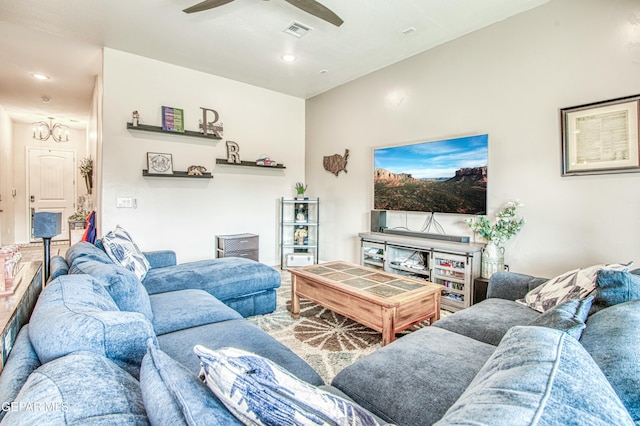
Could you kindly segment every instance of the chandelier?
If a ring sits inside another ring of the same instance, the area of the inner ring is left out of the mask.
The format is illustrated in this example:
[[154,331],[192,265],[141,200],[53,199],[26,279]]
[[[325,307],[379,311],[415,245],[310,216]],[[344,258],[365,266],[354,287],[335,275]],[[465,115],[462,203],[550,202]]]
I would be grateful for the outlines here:
[[53,124],[53,117],[49,117],[49,123],[42,121],[34,123],[33,132],[32,137],[37,140],[45,141],[52,137],[55,142],[69,142],[69,127],[65,125],[59,123]]

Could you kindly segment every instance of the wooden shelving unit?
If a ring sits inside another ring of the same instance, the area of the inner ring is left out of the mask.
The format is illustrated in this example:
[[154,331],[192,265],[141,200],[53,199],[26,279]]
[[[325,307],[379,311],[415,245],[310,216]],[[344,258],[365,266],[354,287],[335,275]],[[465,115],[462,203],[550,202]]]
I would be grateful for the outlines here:
[[185,130],[184,132],[180,132],[168,131],[163,130],[161,126],[154,126],[150,125],[138,124],[138,126],[133,126],[133,124],[127,121],[127,129],[130,130],[148,132],[190,137],[213,140],[217,141],[222,139],[222,138],[209,135],[205,135],[198,131]]

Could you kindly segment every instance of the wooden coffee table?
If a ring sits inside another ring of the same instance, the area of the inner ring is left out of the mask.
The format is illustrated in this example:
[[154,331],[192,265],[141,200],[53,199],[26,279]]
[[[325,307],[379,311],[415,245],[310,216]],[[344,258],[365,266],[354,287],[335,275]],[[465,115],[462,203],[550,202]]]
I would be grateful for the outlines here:
[[292,280],[291,301],[291,311],[293,318],[299,318],[300,310],[300,297],[307,299],[357,322],[382,333],[382,346],[394,341],[396,333],[428,319],[432,322],[440,318],[440,299],[443,286],[429,282],[411,278],[341,261],[321,264],[291,269]]

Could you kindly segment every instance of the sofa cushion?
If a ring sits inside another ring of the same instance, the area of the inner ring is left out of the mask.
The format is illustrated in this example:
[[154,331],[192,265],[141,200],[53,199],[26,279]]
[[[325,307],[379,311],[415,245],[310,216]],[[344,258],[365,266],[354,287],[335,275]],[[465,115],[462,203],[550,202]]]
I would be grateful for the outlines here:
[[140,374],[140,383],[142,395],[151,425],[170,425],[174,426],[185,425],[221,426],[241,424],[209,390],[197,376],[151,344],[142,362]]
[[[29,340],[28,328],[28,324],[22,327],[14,343],[11,351],[0,376],[0,404],[5,408],[5,404],[13,402],[29,376],[32,372],[38,368],[41,364]],[[6,413],[5,409],[0,409],[0,421]]]
[[560,304],[567,300],[584,298],[592,292],[595,288],[596,277],[599,270],[603,269],[618,270],[627,270],[631,263],[627,264],[620,264],[596,265],[585,268],[572,270],[562,274],[533,289],[525,295],[524,299],[518,299],[517,302],[536,310],[542,312]]
[[146,316],[149,320],[153,321],[153,313],[150,302],[149,295],[134,273],[116,264],[106,264],[93,260],[85,260],[87,261],[76,262],[71,269],[72,274],[82,273],[90,275],[102,283],[120,310],[132,312],[138,312]]
[[577,341],[564,332],[543,327],[518,326],[511,329],[463,394],[436,425],[480,424],[519,426],[536,424],[543,425],[634,425],[632,419],[596,364]]
[[233,319],[242,319],[241,315],[221,302],[211,295],[203,290],[189,289],[151,295],[150,299],[151,307],[154,313],[153,318],[154,331],[159,335],[211,323]]
[[223,302],[230,299],[280,287],[280,273],[273,268],[246,258],[229,257],[190,262],[170,267],[150,269],[142,283],[150,294],[154,294],[188,288],[205,290]]
[[43,364],[76,351],[88,351],[107,357],[136,376],[142,359],[146,352],[146,342],[149,337],[155,341],[155,335],[150,321],[140,313],[120,311],[101,283],[89,275],[78,274],[62,276],[51,282],[42,292],[37,302],[29,323],[29,337],[35,351]]
[[118,225],[115,230],[108,232],[102,239],[102,244],[107,254],[115,263],[119,263],[127,269],[135,273],[140,280],[144,279],[147,272],[150,268],[150,264],[130,235],[126,230]]
[[345,368],[336,375],[331,384],[343,392],[366,409],[388,422],[400,425],[430,425],[439,420],[464,391],[496,348],[491,345],[437,327],[426,327],[400,338]]
[[584,299],[575,299],[567,301],[544,312],[532,321],[527,324],[531,326],[539,326],[553,328],[567,333],[577,340],[579,339],[585,326],[585,322],[590,310],[594,297],[590,296]]
[[593,313],[610,306],[634,300],[640,299],[640,276],[626,271],[605,270],[601,270],[598,274],[596,281],[596,291],[591,313]]
[[637,335],[640,328],[640,299],[605,308],[588,317],[581,339],[582,344],[601,369],[635,421],[640,424],[640,340]]
[[374,426],[378,424],[374,417],[361,407],[351,401],[322,390],[301,380],[266,358],[235,348],[225,348],[215,351],[197,344],[193,349],[201,360],[202,368],[200,376],[212,391],[236,417],[246,424],[271,424],[275,425],[304,424],[355,424],[365,426]]
[[212,349],[217,349],[230,346],[245,350],[268,358],[303,380],[314,385],[324,384],[318,373],[301,358],[288,348],[255,325],[244,319],[238,319],[219,322],[186,329],[158,336],[158,342],[161,350],[196,374],[200,371],[200,362],[192,349],[197,343]]
[[504,335],[510,328],[516,325],[525,325],[540,316],[538,312],[508,299],[486,299],[463,310],[457,312],[453,315],[447,316],[435,322],[432,326],[446,329],[455,333],[463,335],[482,342],[497,346]]
[[65,258],[68,265],[72,267],[74,263],[80,261],[81,259],[88,260],[94,260],[108,264],[113,264],[113,262],[103,250],[87,242],[79,242],[69,247],[65,253]]
[[44,425],[144,425],[148,423],[138,381],[129,374],[107,359],[93,353],[79,352],[62,357],[43,365],[31,374],[4,418],[3,424]]

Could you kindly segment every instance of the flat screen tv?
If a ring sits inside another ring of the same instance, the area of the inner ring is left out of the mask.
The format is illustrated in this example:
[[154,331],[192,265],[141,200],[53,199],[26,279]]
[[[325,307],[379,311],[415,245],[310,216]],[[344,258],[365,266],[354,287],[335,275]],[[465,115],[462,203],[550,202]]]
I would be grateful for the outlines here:
[[486,214],[488,149],[488,134],[374,149],[374,209],[467,214]]

